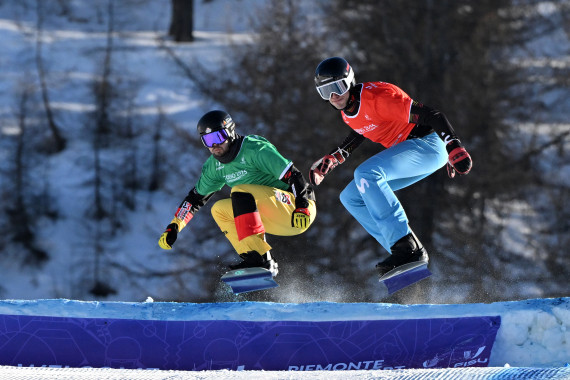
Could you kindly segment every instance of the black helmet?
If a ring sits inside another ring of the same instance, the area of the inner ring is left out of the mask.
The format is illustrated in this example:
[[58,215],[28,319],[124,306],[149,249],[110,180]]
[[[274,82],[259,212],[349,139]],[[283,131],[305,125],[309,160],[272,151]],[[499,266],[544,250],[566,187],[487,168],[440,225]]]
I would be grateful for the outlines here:
[[201,137],[203,144],[207,147],[212,147],[212,144],[220,144],[227,140],[231,142],[235,139],[235,123],[232,118],[227,112],[219,110],[213,110],[203,115],[198,122],[197,129]]
[[324,60],[317,66],[314,79],[316,88],[323,99],[329,100],[332,93],[336,93],[338,95],[342,95],[348,91],[351,87],[355,85],[355,79],[353,69],[346,60],[340,57],[333,57]]

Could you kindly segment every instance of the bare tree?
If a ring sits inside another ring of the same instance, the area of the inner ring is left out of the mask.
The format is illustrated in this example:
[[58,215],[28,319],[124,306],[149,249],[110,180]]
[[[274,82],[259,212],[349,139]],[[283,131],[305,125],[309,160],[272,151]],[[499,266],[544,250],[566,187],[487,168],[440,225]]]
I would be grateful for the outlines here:
[[193,6],[194,0],[171,0],[171,20],[168,35],[174,38],[175,42],[191,42],[194,40],[193,33]]
[[[14,145],[13,168],[10,178],[12,178],[13,187],[10,193],[12,199],[5,199],[5,210],[8,216],[10,229],[13,232],[12,241],[22,245],[25,256],[21,259],[23,264],[40,264],[50,258],[49,255],[42,249],[37,246],[34,222],[39,215],[35,214],[35,210],[28,206],[33,203],[34,195],[30,172],[30,161],[34,155],[28,153],[34,149],[27,145],[33,141],[31,137],[33,133],[29,131],[27,117],[29,109],[29,98],[33,91],[33,87],[24,85],[19,98],[18,111],[18,123],[19,131]],[[29,213],[34,212],[34,217]]]
[[102,274],[103,258],[105,254],[101,242],[109,233],[105,227],[109,213],[108,202],[106,207],[104,187],[105,175],[105,170],[101,160],[101,153],[108,144],[108,136],[111,130],[110,107],[113,96],[113,87],[111,82],[114,26],[114,7],[113,0],[108,1],[108,20],[107,37],[100,80],[94,83],[94,90],[96,102],[95,129],[93,136],[93,166],[94,171],[93,184],[94,188],[93,199],[94,203],[90,215],[96,222],[94,241],[93,280],[94,284],[90,291],[94,296],[105,297],[116,292],[106,281]]
[[55,121],[49,97],[49,94],[42,54],[42,37],[44,14],[41,0],[36,1],[37,18],[36,29],[37,27],[36,48],[35,60],[39,79],[42,98],[43,103],[46,114],[49,129],[52,135],[52,144],[46,144],[45,150],[49,152],[56,153],[65,149],[66,142],[60,132],[60,128]]
[[[514,165],[509,165],[507,171],[516,166],[528,173],[529,180],[524,188],[518,189],[517,196],[518,204],[513,213],[524,220],[525,229],[516,233],[524,243],[524,255],[531,258],[526,271],[518,273],[517,280],[535,285],[535,294],[553,296],[564,295],[566,291],[561,285],[570,274],[570,260],[563,250],[568,241],[570,206],[566,201],[570,192],[570,184],[563,174],[570,152],[570,129],[566,116],[570,109],[570,80],[570,66],[563,60],[570,52],[570,30],[567,23],[570,18],[570,5],[564,2],[543,3],[535,0],[525,0],[513,9],[506,21],[516,29],[518,38],[506,50],[509,66],[524,73],[524,77],[513,89],[520,97],[516,111],[512,116],[516,128],[514,137],[520,145],[520,151],[513,157]],[[549,49],[536,49],[537,44],[545,45],[544,40],[548,42]],[[515,260],[521,260],[519,252]]]

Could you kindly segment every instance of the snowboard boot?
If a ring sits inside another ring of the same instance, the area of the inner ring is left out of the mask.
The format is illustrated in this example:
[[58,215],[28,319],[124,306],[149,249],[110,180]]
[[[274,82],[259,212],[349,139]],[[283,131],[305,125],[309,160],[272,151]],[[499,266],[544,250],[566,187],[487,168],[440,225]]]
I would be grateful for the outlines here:
[[414,262],[423,262],[427,263],[429,259],[427,252],[413,232],[399,239],[391,248],[391,255],[381,262],[376,265],[376,268],[380,277],[384,276],[388,272],[402,265]]
[[276,261],[272,259],[269,251],[262,255],[261,255],[256,251],[250,251],[245,253],[239,254],[242,259],[240,263],[233,265],[229,265],[229,269],[233,270],[247,268],[259,267],[267,269],[271,272],[274,278],[278,273],[278,265]]

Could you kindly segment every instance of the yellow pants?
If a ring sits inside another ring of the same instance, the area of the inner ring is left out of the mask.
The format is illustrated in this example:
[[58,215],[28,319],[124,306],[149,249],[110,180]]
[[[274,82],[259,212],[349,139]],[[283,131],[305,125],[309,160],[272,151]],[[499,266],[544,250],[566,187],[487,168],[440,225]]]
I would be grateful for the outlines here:
[[239,238],[236,226],[237,216],[235,217],[231,198],[219,200],[213,205],[211,210],[213,218],[239,255],[249,251],[256,251],[261,254],[268,251],[272,248],[265,240],[265,234],[281,236],[292,236],[304,233],[313,222],[316,216],[316,206],[314,201],[309,200],[310,222],[306,228],[299,228],[293,227],[291,222],[292,214],[295,209],[295,199],[292,193],[272,187],[248,184],[235,186],[231,191],[251,194],[255,200],[257,217],[261,219],[262,228],[264,231],[246,236],[241,232]]

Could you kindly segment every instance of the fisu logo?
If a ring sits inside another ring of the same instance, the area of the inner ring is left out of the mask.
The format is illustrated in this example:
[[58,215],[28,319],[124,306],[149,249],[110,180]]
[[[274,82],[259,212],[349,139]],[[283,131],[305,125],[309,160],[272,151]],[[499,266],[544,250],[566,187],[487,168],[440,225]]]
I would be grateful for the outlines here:
[[466,360],[469,359],[474,359],[481,355],[481,354],[484,350],[487,347],[485,346],[481,346],[483,347],[479,347],[479,348],[475,354],[472,353],[472,351],[464,351],[464,357]]
[[364,188],[369,188],[370,186],[366,179],[362,178],[361,178],[360,182],[361,183],[356,185],[358,189],[361,194],[364,194],[366,189]]

